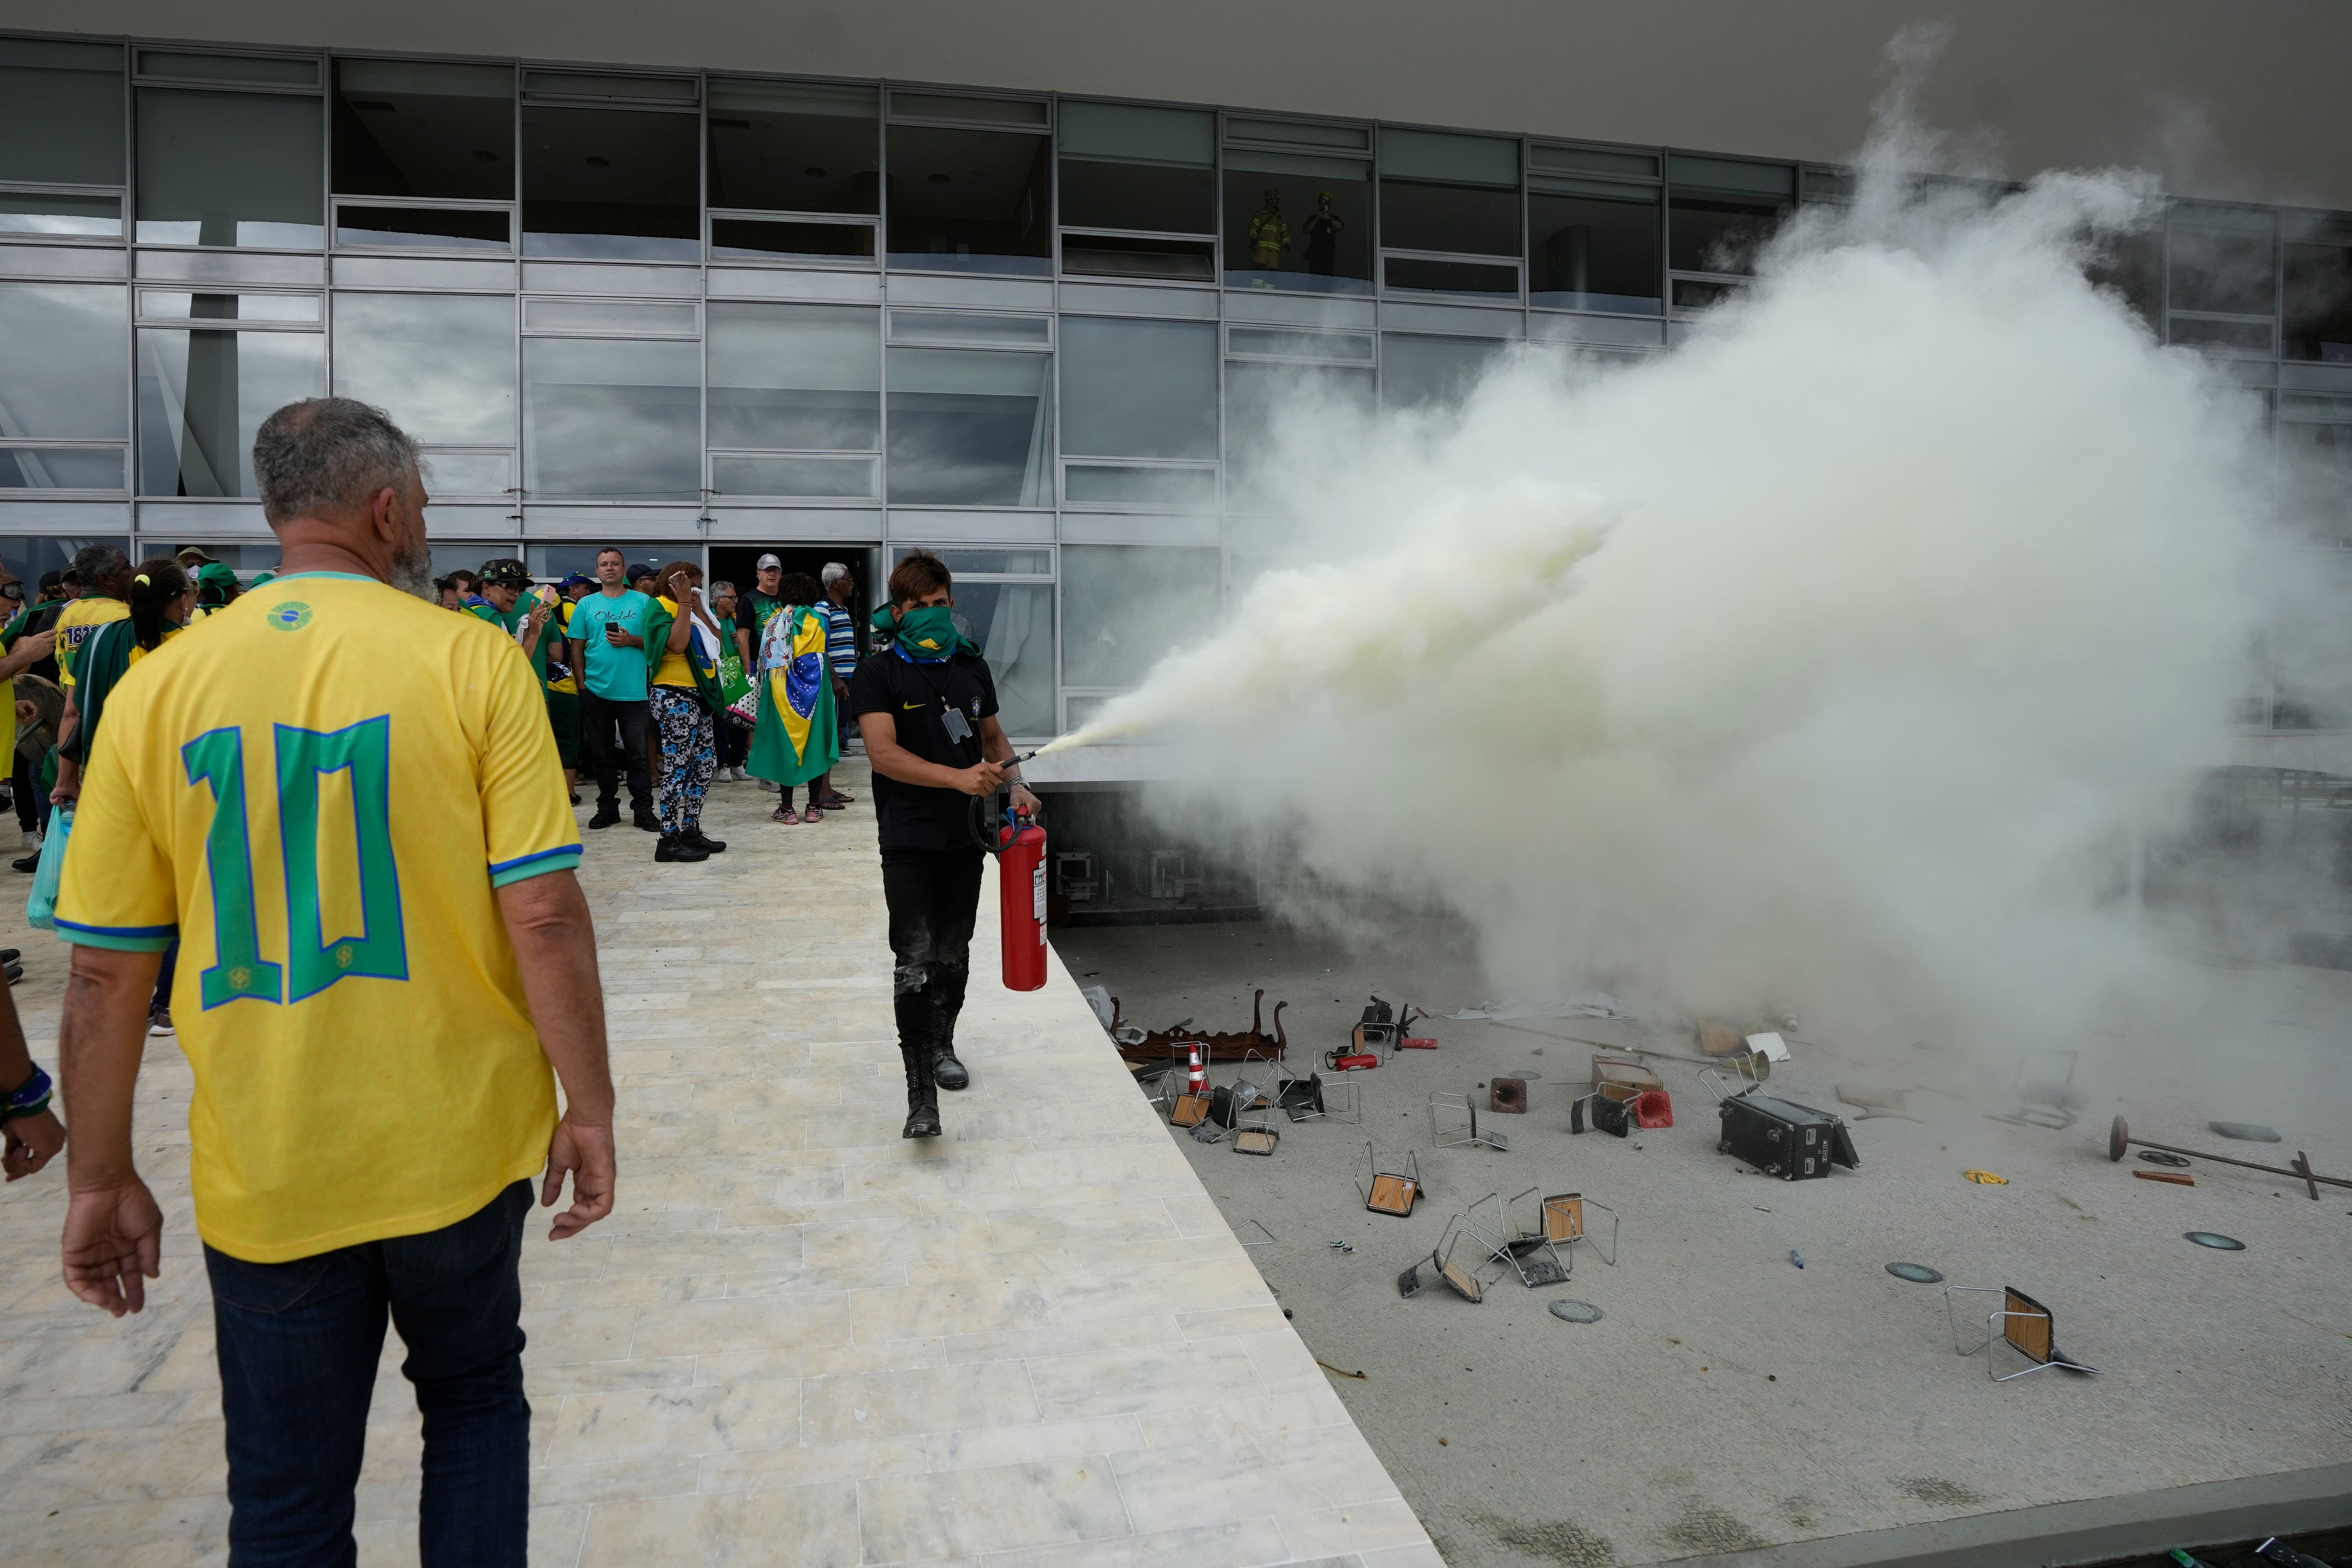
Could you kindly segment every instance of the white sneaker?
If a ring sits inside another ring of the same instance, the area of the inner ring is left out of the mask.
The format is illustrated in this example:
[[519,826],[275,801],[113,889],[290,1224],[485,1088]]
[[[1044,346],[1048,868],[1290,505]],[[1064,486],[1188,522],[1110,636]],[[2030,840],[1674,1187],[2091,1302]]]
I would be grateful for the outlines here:
[[744,782],[747,776],[744,769],[740,766],[732,766],[729,771],[731,781],[738,782]]

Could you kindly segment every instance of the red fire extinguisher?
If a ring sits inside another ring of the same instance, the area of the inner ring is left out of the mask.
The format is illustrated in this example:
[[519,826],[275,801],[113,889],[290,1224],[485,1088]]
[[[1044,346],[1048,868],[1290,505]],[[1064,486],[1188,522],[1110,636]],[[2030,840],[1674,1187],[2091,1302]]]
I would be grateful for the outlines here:
[[999,854],[1003,983],[1013,991],[1033,991],[1043,988],[1046,978],[1047,897],[1045,859],[1046,833],[1033,822],[1023,824],[1003,838]]

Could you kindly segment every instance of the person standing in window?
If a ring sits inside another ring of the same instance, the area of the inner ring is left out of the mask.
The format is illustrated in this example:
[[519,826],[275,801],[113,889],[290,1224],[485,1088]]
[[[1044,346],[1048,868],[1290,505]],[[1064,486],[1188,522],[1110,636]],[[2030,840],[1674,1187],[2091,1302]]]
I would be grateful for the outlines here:
[[1306,236],[1304,257],[1306,270],[1309,275],[1330,276],[1336,272],[1338,242],[1346,225],[1333,211],[1334,198],[1332,193],[1325,191],[1318,193],[1316,212],[1308,215],[1301,225]]
[[[749,737],[740,723],[721,713],[715,719],[719,771],[733,782],[744,781]],[[734,583],[723,580],[713,583],[709,604],[719,629],[723,656],[740,659],[739,597]]]
[[[754,587],[742,595],[738,615],[737,644],[746,676],[757,684],[763,676],[759,664],[764,634],[770,620],[785,605],[780,590],[783,573],[780,558],[771,552],[761,556],[756,563]],[[752,778],[763,790],[775,789],[776,786],[753,771]]]
[[969,831],[971,798],[992,796],[1009,779],[1014,810],[1034,816],[1038,801],[1017,779],[1013,747],[997,719],[997,696],[988,665],[954,623],[951,575],[938,556],[917,549],[899,561],[888,580],[889,602],[873,618],[877,644],[853,679],[851,699],[874,771],[877,831],[894,959],[893,1002],[910,1106],[902,1137],[938,1136],[941,1130],[936,1090],[966,1088],[970,1072],[955,1054],[953,1034],[965,994],[984,852]]
[[646,628],[654,605],[646,596],[625,586],[626,562],[618,548],[606,547],[594,559],[600,591],[575,602],[568,635],[571,664],[582,685],[580,716],[588,756],[596,779],[598,801],[587,826],[597,831],[618,823],[620,777],[627,775],[635,825],[645,831],[662,831],[655,812],[647,747],[650,726]]
[[117,1317],[140,1311],[161,1268],[164,1218],[133,1159],[144,1007],[163,948],[183,938],[179,1043],[194,1073],[189,1170],[212,1306],[226,1433],[231,1562],[350,1563],[354,1501],[387,1319],[402,1337],[424,1430],[418,1550],[424,1563],[525,1568],[531,1464],[518,1264],[536,1174],[541,1205],[573,1188],[551,1238],[572,1237],[612,1210],[614,1103],[592,920],[573,872],[582,852],[535,683],[501,632],[434,608],[415,445],[378,411],[343,398],[289,403],[261,423],[252,458],[264,513],[284,546],[284,575],[139,662],[109,699],[108,744],[94,751],[58,904],[58,934],[76,946],[58,1046],[71,1124],[62,1268],[75,1296]]
[[661,838],[654,858],[658,862],[698,862],[726,849],[726,843],[704,836],[699,819],[716,763],[717,663],[720,643],[718,625],[702,601],[700,567],[681,559],[667,563],[657,575],[664,591],[647,622],[646,642],[655,651],[650,693],[651,711],[660,750],[659,807]]
[[[826,655],[840,725],[840,750],[845,752],[856,727],[848,701],[848,685],[856,669],[859,656],[854,614],[855,579],[845,563],[833,561],[824,566],[820,578],[824,598],[819,608],[827,620]],[[854,798],[829,787],[822,803],[829,810],[841,810],[855,802]]]

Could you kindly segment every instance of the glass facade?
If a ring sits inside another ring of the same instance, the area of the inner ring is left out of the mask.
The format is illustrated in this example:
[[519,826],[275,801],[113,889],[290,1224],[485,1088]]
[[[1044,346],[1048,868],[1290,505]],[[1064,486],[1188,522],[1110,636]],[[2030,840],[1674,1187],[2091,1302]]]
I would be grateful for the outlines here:
[[[1793,162],[1191,105],[683,71],[151,45],[121,38],[0,37],[0,561],[30,577],[86,539],[124,538],[144,552],[196,541],[252,570],[276,559],[248,472],[253,428],[280,402],[331,389],[385,407],[425,444],[439,564],[521,553],[542,576],[586,567],[606,538],[645,560],[714,552],[941,549],[959,572],[958,610],[994,665],[1010,729],[1051,734],[1128,684],[1245,578],[1262,511],[1293,499],[1269,457],[1285,423],[1316,406],[1442,410],[1512,346],[1656,353],[1749,275],[1757,245],[1800,203],[1849,199],[1850,175]],[[2352,215],[2183,202],[2158,232],[2116,242],[2093,269],[2166,340],[2220,356],[2271,398],[2295,507],[2318,540],[2352,545]]]

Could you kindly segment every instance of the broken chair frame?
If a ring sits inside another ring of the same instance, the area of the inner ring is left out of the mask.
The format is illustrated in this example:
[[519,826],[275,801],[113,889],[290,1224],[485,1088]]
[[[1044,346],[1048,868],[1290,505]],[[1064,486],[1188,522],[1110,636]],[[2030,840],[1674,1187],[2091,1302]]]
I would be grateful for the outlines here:
[[[1562,1250],[1572,1270],[1574,1245],[1586,1241],[1607,1266],[1616,1266],[1620,1217],[1614,1207],[1586,1197],[1580,1192],[1541,1196],[1536,1207],[1536,1224],[1532,1230],[1519,1225],[1516,1219],[1521,1204],[1538,1196],[1540,1188],[1534,1186],[1509,1199],[1514,1231],[1521,1236],[1538,1235]],[[1594,1234],[1588,1229],[1588,1209],[1598,1209],[1609,1215],[1609,1247],[1601,1250]]]
[[[1475,1145],[1483,1145],[1500,1151],[1508,1151],[1507,1135],[1492,1130],[1482,1132],[1479,1127],[1477,1109],[1472,1094],[1438,1092],[1428,1094],[1427,1103],[1433,1146],[1438,1148]],[[1466,1120],[1466,1128],[1459,1125],[1447,1129],[1441,1129],[1438,1117],[1441,1111],[1460,1113]]]
[[1408,1218],[1425,1189],[1414,1151],[1407,1149],[1403,1162],[1384,1159],[1369,1140],[1353,1163],[1352,1175],[1366,1209]]
[[1260,1085],[1251,1075],[1253,1061],[1256,1062],[1263,1075],[1272,1081],[1280,1064],[1270,1057],[1253,1052],[1246,1054],[1231,1090],[1233,1148],[1237,1153],[1265,1156],[1273,1155],[1281,1135],[1275,1123],[1276,1095]]
[[1277,1079],[1273,1097],[1276,1108],[1284,1112],[1294,1124],[1320,1118],[1356,1126],[1362,1125],[1363,1109],[1359,1080],[1351,1073],[1334,1073],[1328,1076],[1310,1068],[1303,1076],[1290,1074],[1286,1068]]
[[[1465,1235],[1472,1234],[1473,1228],[1465,1227],[1464,1215],[1453,1216],[1440,1241],[1426,1260],[1437,1277],[1459,1296],[1475,1304],[1483,1301],[1486,1284],[1472,1270],[1454,1261],[1454,1252]],[[1420,1291],[1422,1260],[1418,1259],[1396,1279],[1400,1296],[1409,1298]]]
[[[1995,1382],[2010,1381],[2055,1367],[2096,1375],[2101,1370],[2067,1356],[2054,1343],[2054,1315],[2051,1310],[2012,1287],[1971,1287],[1947,1285],[1944,1295],[1957,1354],[1964,1358],[1984,1351],[1989,1378]],[[1974,1344],[1963,1344],[1953,1298],[1956,1293],[1984,1293],[2001,1297],[2001,1305],[1989,1315],[1984,1339]],[[1996,1343],[2006,1343],[2032,1364],[2012,1374],[1999,1375],[1992,1348]]]
[[[1489,1260],[1501,1264],[1489,1283],[1499,1281],[1505,1269],[1516,1272],[1523,1285],[1529,1288],[1568,1282],[1573,1268],[1541,1230],[1525,1233],[1507,1223],[1507,1209],[1499,1193],[1489,1193],[1465,1209],[1461,1219],[1469,1237],[1487,1252]],[[1481,1208],[1492,1205],[1492,1223],[1481,1218]]]

